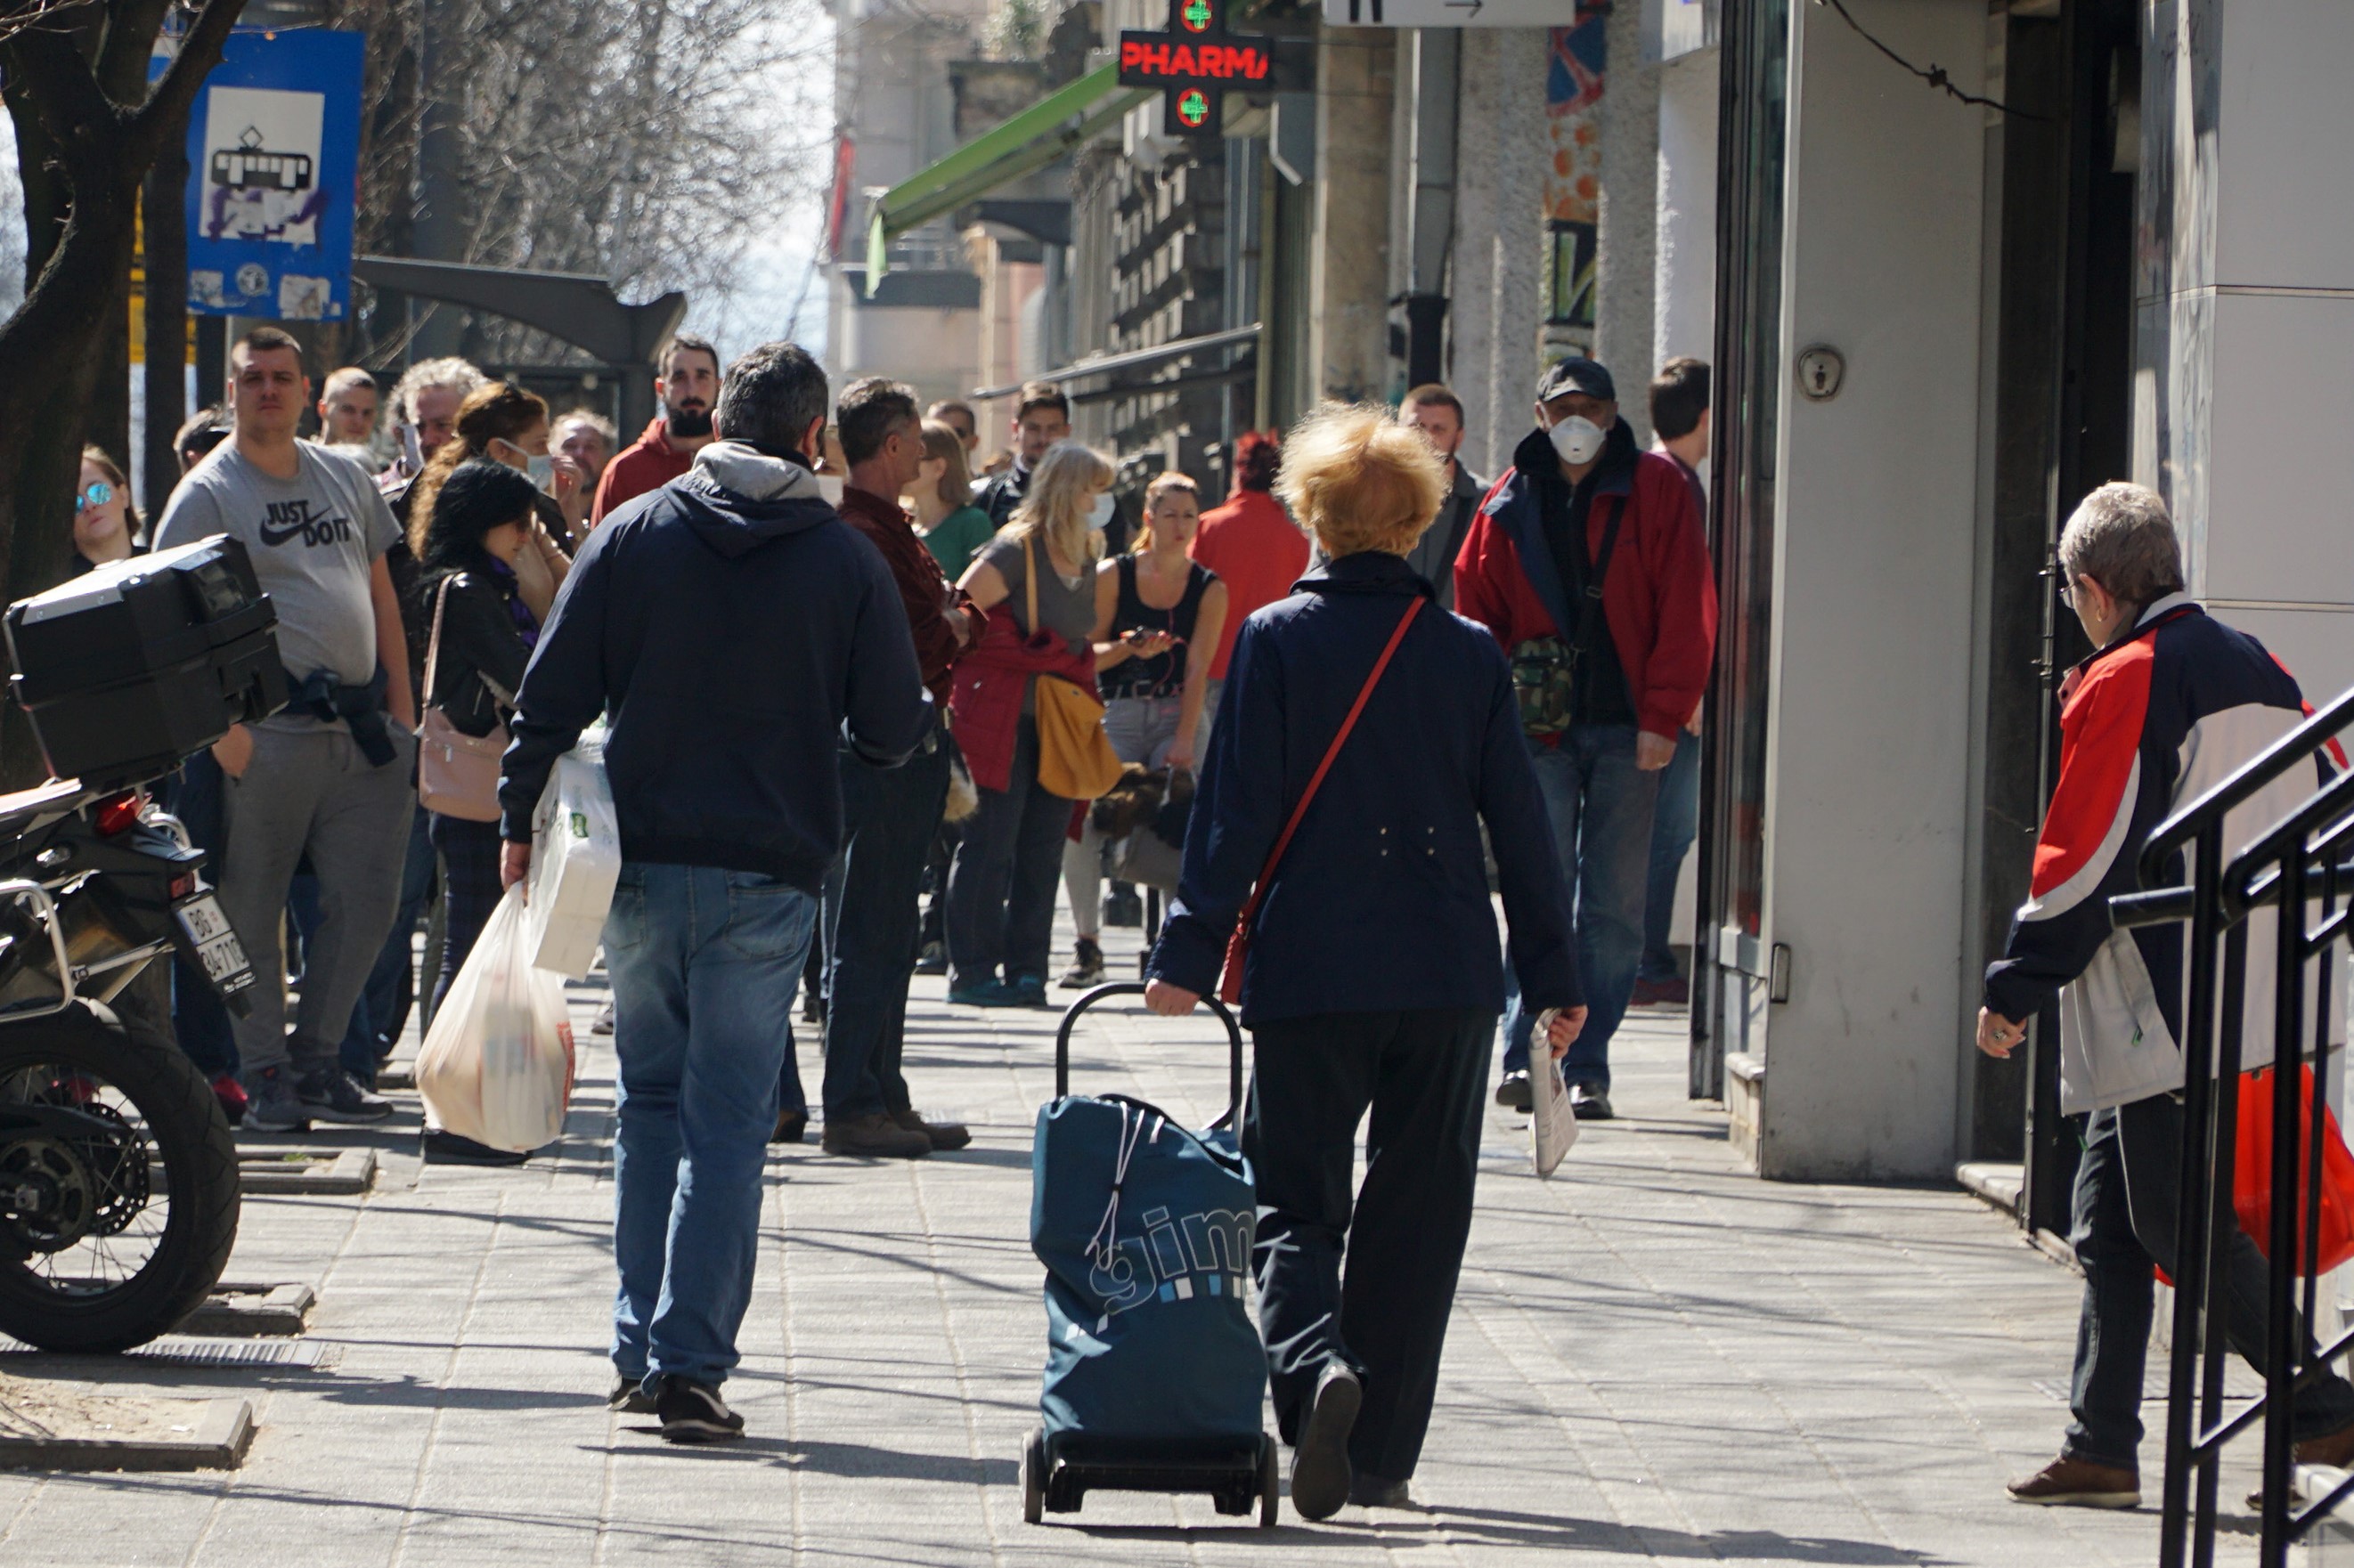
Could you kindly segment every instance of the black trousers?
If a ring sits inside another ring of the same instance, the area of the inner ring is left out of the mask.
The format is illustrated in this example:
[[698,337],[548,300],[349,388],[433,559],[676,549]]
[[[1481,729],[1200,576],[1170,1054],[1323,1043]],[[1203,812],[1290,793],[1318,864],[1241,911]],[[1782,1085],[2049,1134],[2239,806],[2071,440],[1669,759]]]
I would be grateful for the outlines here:
[[[1336,1361],[1353,1368],[1364,1382],[1364,1403],[1350,1445],[1356,1471],[1385,1480],[1407,1480],[1415,1470],[1432,1411],[1440,1356],[1472,1213],[1483,1090],[1496,1017],[1491,1012],[1431,1011],[1324,1014],[1268,1022],[1255,1029],[1254,1074],[1242,1139],[1257,1180],[1257,1285],[1278,1428],[1285,1442],[1297,1444],[1300,1419],[1324,1367]],[[1356,1131],[1370,1108],[1366,1178],[1352,1204],[1350,1192]]]

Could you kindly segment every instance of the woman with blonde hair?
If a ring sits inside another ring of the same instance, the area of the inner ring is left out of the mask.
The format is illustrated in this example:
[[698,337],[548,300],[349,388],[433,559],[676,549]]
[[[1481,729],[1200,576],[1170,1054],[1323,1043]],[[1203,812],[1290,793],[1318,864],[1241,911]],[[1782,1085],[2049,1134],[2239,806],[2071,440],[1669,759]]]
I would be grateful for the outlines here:
[[[1192,770],[1212,658],[1222,633],[1229,600],[1225,585],[1188,555],[1202,514],[1197,485],[1185,474],[1164,471],[1147,485],[1145,524],[1127,552],[1099,563],[1097,578],[1096,662],[1108,736],[1119,759],[1152,769]],[[1064,850],[1063,874],[1077,932],[1074,962],[1058,981],[1064,989],[1089,988],[1106,979],[1100,943],[1103,839],[1090,819]]]
[[[1185,847],[1179,895],[1149,965],[1147,1005],[1173,1017],[1218,988],[1230,938],[1242,927],[1241,1022],[1255,1033],[1254,1073],[1242,1139],[1257,1174],[1259,1313],[1280,1434],[1295,1448],[1289,1495],[1303,1518],[1325,1519],[1344,1505],[1407,1507],[1470,1217],[1490,1045],[1505,999],[1479,830],[1491,835],[1517,979],[1556,1057],[1575,1040],[1585,1015],[1565,889],[1502,650],[1483,628],[1442,610],[1405,559],[1447,493],[1442,465],[1420,433],[1378,408],[1326,406],[1285,440],[1278,493],[1331,558],[1292,593],[1249,615],[1235,643]],[[1370,1110],[1365,1182],[1350,1201],[1355,1136]]]
[[407,494],[408,545],[415,559],[422,562],[437,493],[461,463],[481,457],[528,473],[542,492],[534,503],[535,522],[514,567],[521,598],[537,621],[544,623],[571,562],[557,540],[567,525],[562,509],[549,489],[561,484],[567,471],[577,490],[580,471],[567,458],[551,458],[548,450],[549,419],[546,403],[535,394],[507,382],[491,381],[468,394],[458,408],[452,437],[437,449]]
[[920,429],[925,455],[907,497],[916,520],[916,532],[952,582],[964,575],[975,553],[997,532],[986,511],[971,503],[971,481],[963,440],[952,426],[938,420],[925,420]]
[[982,640],[958,662],[951,704],[954,731],[981,796],[949,871],[946,927],[951,1002],[985,1006],[1044,1006],[1057,871],[1075,803],[1039,786],[1035,684],[1041,676],[1066,679],[1095,693],[1096,561],[1100,542],[1091,524],[1116,476],[1109,460],[1082,444],[1067,441],[1050,447],[1034,468],[1023,499],[1004,528],[972,559],[960,584],[989,618]]

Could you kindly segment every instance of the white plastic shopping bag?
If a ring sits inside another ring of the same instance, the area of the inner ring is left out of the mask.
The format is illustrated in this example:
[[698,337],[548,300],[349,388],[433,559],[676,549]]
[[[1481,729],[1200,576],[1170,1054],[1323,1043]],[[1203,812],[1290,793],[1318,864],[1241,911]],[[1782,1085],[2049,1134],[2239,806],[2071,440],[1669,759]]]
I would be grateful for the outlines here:
[[433,1125],[493,1148],[519,1152],[536,1150],[560,1135],[575,1070],[575,1048],[561,979],[529,963],[521,889],[509,888],[484,927],[433,1020],[417,1061],[416,1080]]
[[557,759],[535,816],[535,843],[525,920],[531,962],[538,969],[576,979],[585,979],[593,966],[622,863],[617,817],[599,748],[587,744]]
[[1531,1043],[1531,1060],[1532,1158],[1538,1176],[1548,1179],[1576,1140],[1579,1129],[1559,1061],[1552,1056],[1541,1032]]

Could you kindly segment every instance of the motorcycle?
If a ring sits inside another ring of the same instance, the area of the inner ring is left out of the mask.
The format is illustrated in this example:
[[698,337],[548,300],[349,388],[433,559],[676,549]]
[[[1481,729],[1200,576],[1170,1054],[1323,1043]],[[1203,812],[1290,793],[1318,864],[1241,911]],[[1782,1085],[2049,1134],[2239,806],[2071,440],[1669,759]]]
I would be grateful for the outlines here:
[[217,1283],[235,1239],[240,1204],[236,1145],[217,1097],[161,1020],[131,1004],[126,993],[148,967],[177,949],[188,955],[233,1008],[255,981],[240,945],[202,875],[204,854],[139,789],[101,793],[69,781],[0,799],[0,1331],[44,1350],[104,1353],[130,1349],[175,1327]]
[[254,722],[285,706],[288,683],[275,647],[275,612],[239,543],[220,537],[102,567],[6,609],[12,696],[29,716],[52,776],[47,785],[0,798],[0,1332],[46,1351],[122,1351],[174,1329],[216,1286],[234,1244],[240,1205],[237,1150],[227,1119],[207,1080],[178,1047],[152,965],[179,953],[235,1012],[244,1012],[258,979],[203,874],[206,858],[178,821],[151,801],[148,788],[240,722]]

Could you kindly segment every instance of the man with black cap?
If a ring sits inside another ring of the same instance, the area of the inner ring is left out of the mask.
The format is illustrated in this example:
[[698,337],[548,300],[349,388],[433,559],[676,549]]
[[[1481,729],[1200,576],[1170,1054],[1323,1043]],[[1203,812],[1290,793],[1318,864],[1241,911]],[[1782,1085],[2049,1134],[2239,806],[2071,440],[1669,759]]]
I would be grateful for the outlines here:
[[[1691,487],[1670,458],[1639,450],[1632,431],[1618,417],[1614,379],[1601,364],[1574,356],[1549,366],[1537,385],[1534,429],[1514,450],[1513,463],[1474,519],[1455,567],[1457,612],[1489,626],[1511,659],[1525,735],[1547,804],[1564,873],[1574,889],[1580,963],[1591,1012],[1585,1031],[1562,1065],[1576,1115],[1586,1120],[1610,1118],[1608,1044],[1629,1000],[1640,958],[1652,816],[1659,772],[1674,756],[1677,734],[1700,704],[1712,658],[1716,608],[1712,571]],[[1514,993],[1506,1014],[1505,1073],[1497,1101],[1527,1109],[1529,1013]]]

